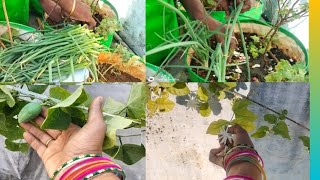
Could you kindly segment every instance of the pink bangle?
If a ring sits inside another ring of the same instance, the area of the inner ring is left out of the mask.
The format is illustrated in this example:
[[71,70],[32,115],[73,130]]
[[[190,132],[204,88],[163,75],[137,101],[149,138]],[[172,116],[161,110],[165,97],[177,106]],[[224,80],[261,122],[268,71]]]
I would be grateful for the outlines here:
[[223,166],[224,164],[224,168],[226,168],[227,164],[233,159],[239,156],[248,155],[252,156],[258,159],[259,162],[261,162],[261,166],[264,167],[264,163],[262,159],[258,154],[253,151],[248,151],[249,150],[245,151],[241,151],[232,155],[231,157],[225,160]]
[[[63,174],[60,178],[60,180],[64,180],[68,174],[76,169],[80,168],[78,167],[84,165],[85,165],[85,164],[99,160],[107,160],[111,162],[113,162],[110,159],[101,157],[92,157],[94,158],[90,158],[80,162],[74,165],[66,171]],[[120,168],[119,165],[118,167]]]
[[223,180],[255,180],[253,178],[245,176],[237,175],[232,175],[234,176],[229,176]]

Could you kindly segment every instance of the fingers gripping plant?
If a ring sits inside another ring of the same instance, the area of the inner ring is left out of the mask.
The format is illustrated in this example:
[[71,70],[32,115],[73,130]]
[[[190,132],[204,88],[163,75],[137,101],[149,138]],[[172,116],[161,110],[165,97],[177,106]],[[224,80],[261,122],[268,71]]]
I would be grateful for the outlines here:
[[[48,111],[47,116],[39,128],[44,129],[52,129],[65,130],[71,122],[81,127],[85,125],[88,117],[88,107],[92,99],[82,86],[72,93],[58,86],[50,88],[49,95],[42,94],[47,88],[47,86],[29,86],[28,90],[19,87],[11,86],[0,86],[0,134],[6,138],[5,142],[6,148],[12,151],[28,152],[28,145],[23,140],[23,129],[19,127],[18,117],[20,121],[32,120],[29,118],[39,115],[38,106],[40,105],[48,107]],[[127,129],[132,127],[141,128],[145,126],[145,94],[146,90],[144,84],[140,83],[133,85],[126,105],[110,98],[106,99],[106,103],[103,109],[103,114],[107,127],[106,135],[103,146],[103,151],[116,159],[118,159],[130,165],[135,163],[145,156],[145,149],[143,145],[127,144],[122,144],[122,138],[127,137],[117,134],[117,130],[123,129]],[[131,136],[142,136],[140,134]],[[38,102],[31,104],[28,102]]]
[[[221,129],[225,129],[226,126],[238,124],[249,132],[254,132],[250,137],[257,138],[263,138],[269,134],[273,134],[289,140],[291,140],[287,123],[289,121],[308,131],[311,131],[303,125],[287,117],[288,111],[284,110],[278,112],[264,106],[263,107],[275,113],[273,114],[268,114],[264,115],[264,125],[257,128],[255,123],[258,117],[255,113],[250,110],[249,106],[254,103],[262,107],[262,105],[234,91],[237,86],[237,83],[217,83],[203,84],[199,83],[197,91],[193,92],[190,90],[186,83],[151,83],[149,86],[149,92],[147,104],[148,116],[152,116],[158,113],[169,112],[173,110],[176,102],[172,101],[172,96],[184,96],[187,98],[186,102],[187,110],[198,111],[201,116],[208,117],[212,114],[212,109],[211,105],[212,101],[219,101],[227,98],[232,100],[232,108],[233,116],[230,120],[220,119],[211,123],[207,130],[207,134],[216,135],[220,133]],[[305,136],[300,136],[299,138],[305,147],[310,151],[309,137]]]
[[[170,10],[176,13],[183,23],[180,27],[164,33],[164,37],[158,35],[164,42],[164,43],[146,53],[147,56],[166,50],[170,49],[171,51],[160,66],[158,73],[166,67],[179,68],[186,68],[186,66],[180,65],[169,65],[176,55],[178,50],[183,51],[182,56],[189,53],[192,48],[194,54],[193,59],[201,65],[198,66],[191,66],[191,68],[206,70],[208,71],[205,81],[208,81],[210,75],[213,71],[219,82],[226,82],[226,68],[231,66],[246,65],[249,67],[249,64],[247,52],[243,34],[238,18],[241,12],[243,6],[243,2],[237,6],[236,3],[232,12],[226,24],[223,24],[213,31],[209,30],[205,24],[198,20],[190,20],[177,8],[161,0],[156,1],[165,8]],[[230,52],[234,52],[230,48],[233,32],[236,25],[238,25],[240,29],[241,39],[242,40],[241,44],[244,48],[247,61],[245,63],[235,64],[227,64],[227,60],[229,59]],[[219,35],[224,37],[224,42],[217,43],[216,47],[212,47],[212,44],[210,40],[215,35]],[[184,31],[177,39],[172,34],[177,31]],[[227,27],[225,33],[220,32],[224,25]],[[250,80],[250,68],[246,68],[248,69],[248,80]]]

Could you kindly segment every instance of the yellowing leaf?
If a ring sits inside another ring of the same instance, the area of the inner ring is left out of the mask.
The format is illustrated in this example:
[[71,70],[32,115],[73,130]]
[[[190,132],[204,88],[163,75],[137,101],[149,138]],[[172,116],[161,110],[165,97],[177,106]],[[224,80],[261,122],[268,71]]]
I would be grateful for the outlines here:
[[209,103],[202,103],[199,108],[199,110],[200,114],[204,117],[206,117],[210,116],[212,111],[211,110],[210,105],[209,107]]
[[199,100],[204,101],[208,101],[209,97],[208,96],[208,92],[204,87],[199,85],[197,93]]
[[233,104],[233,105],[232,109],[234,113],[237,120],[241,120],[250,121],[252,122],[256,120],[257,118],[257,117],[253,112],[248,110],[248,106],[252,103],[248,100],[244,99],[236,99]]
[[175,83],[161,82],[159,82],[159,84],[160,86],[165,88],[174,86],[175,84]]
[[155,100],[157,106],[159,110],[159,111],[164,112],[168,112],[172,110],[174,108],[175,104],[175,103],[170,100],[166,98],[159,98]]
[[243,128],[248,132],[250,132],[256,128],[256,127],[253,121],[249,121],[244,119],[236,119],[232,121],[233,126],[234,125],[237,124],[241,126]]
[[175,83],[172,87],[168,87],[167,90],[170,93],[174,95],[181,96],[182,96],[186,95],[190,93],[190,91],[186,84],[187,83]]
[[149,112],[149,116],[150,114],[152,116],[155,112],[156,114],[157,109],[157,105],[155,101],[149,100],[148,100],[147,104],[147,108]]
[[218,135],[222,127],[223,127],[229,124],[230,123],[226,120],[220,119],[217,121],[215,121],[210,124],[208,128],[206,133],[209,134],[214,135]]

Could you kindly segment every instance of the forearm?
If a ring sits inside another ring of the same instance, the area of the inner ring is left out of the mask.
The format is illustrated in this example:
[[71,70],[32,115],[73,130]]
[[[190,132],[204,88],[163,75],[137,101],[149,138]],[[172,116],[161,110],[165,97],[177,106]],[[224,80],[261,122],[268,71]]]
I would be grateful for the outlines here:
[[203,20],[207,17],[208,17],[208,14],[205,9],[201,1],[202,0],[180,0],[180,1],[184,7],[191,15],[194,19]]
[[201,1],[202,0],[180,0],[180,1],[186,10],[186,11],[190,13],[193,18],[199,20],[206,25],[211,29],[215,29],[217,27],[221,25],[221,23],[216,20],[209,15],[206,11],[204,6]]
[[94,178],[93,180],[121,180],[113,173],[104,173]]
[[261,174],[260,170],[253,164],[249,162],[238,162],[231,166],[231,167],[228,173],[227,172],[227,176],[238,175],[247,176],[252,178],[256,180],[261,180],[262,175]]

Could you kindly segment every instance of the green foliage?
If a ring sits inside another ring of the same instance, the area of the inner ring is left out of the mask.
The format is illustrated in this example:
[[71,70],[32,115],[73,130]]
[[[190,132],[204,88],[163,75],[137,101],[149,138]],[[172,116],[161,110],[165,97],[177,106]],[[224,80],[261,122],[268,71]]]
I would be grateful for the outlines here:
[[113,34],[117,31],[123,30],[120,23],[117,18],[118,17],[111,17],[109,18],[105,18],[101,21],[99,26],[96,29],[96,33],[100,35],[105,38],[109,38],[107,37],[111,34]]
[[142,143],[139,147],[139,145],[131,144],[123,144],[125,145],[115,146],[113,148],[106,150],[104,150],[104,152],[118,160],[120,160],[126,164],[129,165],[131,165],[135,163],[145,156],[145,148]]
[[310,137],[306,136],[300,136],[299,138],[302,142],[303,144],[308,150],[310,153]]
[[269,127],[267,126],[263,126],[259,127],[255,133],[251,135],[251,137],[256,138],[262,138],[266,136],[266,135],[269,131]]
[[281,59],[279,63],[276,65],[275,69],[276,71],[269,74],[265,77],[265,80],[268,82],[306,82],[307,80],[307,71],[304,63],[302,62],[297,62],[296,64],[292,65],[289,63],[289,61]]
[[286,116],[288,113],[288,111],[286,110],[282,110],[280,114],[277,116],[273,114],[268,114],[264,115],[264,120],[269,123],[270,127],[268,126],[263,126],[258,129],[255,133],[250,136],[256,138],[261,138],[265,136],[268,132],[272,132],[276,135],[278,135],[284,138],[291,140],[291,138],[289,134],[289,130],[287,125],[285,121],[286,117]]
[[218,135],[221,129],[222,128],[229,124],[230,123],[226,120],[220,119],[217,121],[215,121],[210,124],[207,130],[207,134],[216,135]]

